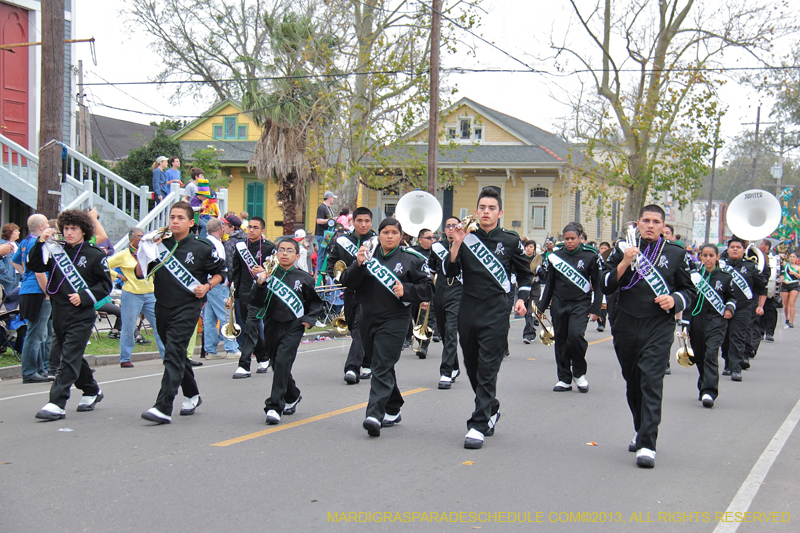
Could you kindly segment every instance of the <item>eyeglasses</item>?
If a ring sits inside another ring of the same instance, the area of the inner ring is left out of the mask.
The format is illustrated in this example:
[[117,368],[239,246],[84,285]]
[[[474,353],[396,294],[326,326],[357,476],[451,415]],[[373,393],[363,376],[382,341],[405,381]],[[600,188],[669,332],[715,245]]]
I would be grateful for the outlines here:
[[428,236],[424,237],[420,237],[419,240],[432,240],[435,238],[432,236]]
[[260,230],[261,228],[262,227],[255,225],[257,226],[250,225],[249,224],[248,229],[253,230]]
[[287,254],[296,252],[294,248],[279,248],[278,250],[277,248],[277,253]]
[[445,224],[445,229],[454,229],[458,227],[458,224],[447,224],[446,226]]

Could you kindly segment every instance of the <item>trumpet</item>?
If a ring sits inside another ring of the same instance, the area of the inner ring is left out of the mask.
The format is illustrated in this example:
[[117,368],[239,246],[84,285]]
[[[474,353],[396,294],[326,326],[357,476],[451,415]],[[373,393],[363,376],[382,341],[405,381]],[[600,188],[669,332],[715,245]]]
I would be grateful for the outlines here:
[[228,322],[220,328],[221,335],[222,335],[229,340],[233,340],[242,334],[242,329],[235,321],[235,307],[233,303],[234,301],[234,283],[230,283],[230,289],[229,300],[230,304],[228,307],[229,311]]
[[[371,260],[380,243],[379,242],[379,238],[376,236],[372,236],[372,237],[362,244],[366,249],[365,254],[367,262]],[[335,264],[334,269],[337,268]]]
[[423,342],[428,341],[433,337],[433,329],[428,326],[429,314],[431,306],[429,302],[422,323],[420,323],[420,317],[422,313],[422,308],[420,307],[415,325],[412,332],[413,336],[411,350],[418,354],[421,351]]
[[476,215],[469,215],[460,221],[459,227],[467,233],[476,232],[479,228]]
[[344,307],[340,314],[333,320],[331,324],[336,333],[342,335],[346,334],[348,330],[348,326],[345,319],[344,314]]
[[[50,236],[49,241],[50,242],[56,245],[63,246],[67,244],[66,238],[62,233],[56,232]],[[46,241],[40,238],[41,242],[46,242]]]
[[278,268],[279,264],[277,253],[273,253],[272,255],[268,257],[262,265],[265,271],[266,277],[271,277],[277,268]]
[[542,328],[538,334],[538,338],[541,343],[546,346],[550,346],[554,344],[555,340],[554,337],[554,331],[552,323],[546,316],[544,313],[539,311],[535,303],[532,304],[534,314],[535,312],[542,324]]
[[689,337],[687,328],[688,324],[687,322],[681,321],[681,329],[676,335],[679,340],[679,347],[676,353],[676,360],[679,365],[683,367],[692,367],[695,363],[690,359],[695,355],[689,343]]
[[[635,222],[628,222],[623,226],[622,233],[625,237],[624,239],[628,246],[637,246],[638,242],[636,233],[637,231]],[[638,257],[633,259],[632,264],[632,268],[635,272],[639,267]]]
[[172,232],[169,227],[165,226],[157,229],[152,233],[144,236],[142,240],[147,240],[153,242],[157,240],[163,240],[172,236]]

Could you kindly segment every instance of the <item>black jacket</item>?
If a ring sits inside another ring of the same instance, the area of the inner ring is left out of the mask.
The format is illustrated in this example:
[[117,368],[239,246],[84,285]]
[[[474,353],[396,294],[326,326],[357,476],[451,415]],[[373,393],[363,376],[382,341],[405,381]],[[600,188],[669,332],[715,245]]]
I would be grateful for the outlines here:
[[339,243],[339,239],[344,239],[350,242],[354,246],[356,251],[361,247],[363,243],[376,234],[373,230],[369,230],[369,232],[360,238],[356,236],[355,232],[344,234],[336,235],[327,249],[327,265],[326,272],[332,279],[334,274],[334,267],[337,261],[342,260],[348,267],[357,259],[346,248]]
[[[512,274],[516,274],[519,291],[519,298],[526,302],[529,300],[533,275],[530,270],[530,265],[524,254],[524,249],[517,235],[498,226],[487,234],[480,227],[473,235],[477,237],[502,266],[503,272],[495,272],[499,276],[504,277],[511,284]],[[468,246],[465,240],[461,245],[455,262],[450,261],[450,253],[445,258],[445,271],[448,277],[457,276],[460,272],[463,277],[464,293],[481,300],[499,296],[503,296],[507,293],[474,252],[467,250]]]
[[355,289],[362,308],[362,317],[370,320],[391,318],[399,316],[411,316],[408,304],[432,301],[434,293],[433,284],[429,268],[425,259],[415,252],[402,247],[397,248],[384,257],[381,246],[375,250],[374,259],[393,273],[403,285],[404,295],[399,299],[369,272],[366,261],[361,267],[355,260],[343,274],[340,281],[349,289]]
[[[603,266],[602,283],[602,292],[609,295],[619,290],[617,308],[629,315],[639,318],[658,316],[666,313],[654,300],[656,295],[645,280],[641,279],[629,289],[623,290],[634,278],[634,271],[629,267],[623,274],[622,279],[617,279],[617,267],[623,259],[623,252],[618,243]],[[675,302],[674,307],[668,311],[671,316],[687,308],[696,297],[696,289],[690,278],[690,268],[686,258],[686,251],[682,246],[668,241],[663,242],[663,249],[654,267],[664,280],[668,290]],[[641,251],[646,250],[644,241],[641,246]],[[655,241],[652,246],[659,242]]]
[[[715,268],[709,278],[703,266],[696,272],[704,277],[711,287],[719,296],[725,305],[725,309],[730,310],[733,314],[736,310],[736,299],[731,275],[723,271],[719,268]],[[696,298],[690,305],[689,309],[693,316],[688,316],[684,313],[684,320],[690,320],[694,317],[703,317],[708,315],[715,316],[720,316],[718,312],[707,299],[703,297],[698,289]],[[703,302],[700,309],[694,315],[698,300],[702,298]]]
[[767,279],[763,274],[759,272],[756,263],[750,260],[744,258],[734,261],[729,258],[720,263],[721,268],[726,271],[730,268],[735,270],[742,276],[752,292],[752,297],[748,298],[744,292],[738,287],[734,280],[734,292],[737,302],[741,302],[752,299],[758,300],[758,296],[767,295]]
[[[563,301],[572,301],[584,299],[592,301],[592,291],[594,296],[589,312],[593,314],[599,314],[602,302],[601,281],[601,260],[599,255],[591,248],[580,244],[573,252],[569,252],[563,247],[549,255],[550,266],[545,279],[545,288],[540,301],[540,311],[545,311],[550,304],[553,296]],[[567,276],[559,271],[552,262],[555,255],[571,266],[583,276],[590,284],[589,292],[585,292],[569,280]]]
[[445,240],[433,244],[431,248],[431,255],[429,260],[429,264],[431,271],[436,273],[435,287],[452,287],[457,285],[460,291],[461,285],[461,274],[460,269],[456,276],[448,276],[445,272],[444,268],[445,266],[444,261],[442,261],[434,248],[440,245],[445,249],[445,257],[450,254],[451,243],[446,238]]
[[[247,301],[255,279],[250,270],[238,251],[234,245],[232,263],[233,269],[230,275],[230,282],[235,283],[234,290],[234,298],[242,298]],[[245,241],[249,251],[256,263],[260,266],[272,255],[275,250],[274,244],[270,241],[265,239],[261,239],[254,242],[247,239]]]
[[[106,253],[103,249],[84,241],[82,245],[74,246],[65,243],[63,250],[87,285],[85,289],[80,291],[81,307],[94,306],[94,304],[110,294],[112,287]],[[69,281],[65,279],[62,271],[55,263],[54,257],[50,256],[46,264],[43,259],[43,243],[38,239],[30,251],[26,266],[33,272],[45,273],[52,273],[49,277],[46,287],[47,292],[55,303],[72,306],[68,296],[75,292]],[[55,294],[50,293],[55,290]]]
[[[299,320],[314,326],[322,309],[322,302],[318,294],[315,290],[315,282],[312,276],[298,268],[292,268],[286,272],[282,267],[278,267],[273,275],[291,290],[295,292],[303,304],[303,315]],[[298,319],[290,307],[268,288],[268,281],[261,285],[256,283],[251,291],[249,303],[262,309],[266,306],[266,316],[273,320],[283,323]]]

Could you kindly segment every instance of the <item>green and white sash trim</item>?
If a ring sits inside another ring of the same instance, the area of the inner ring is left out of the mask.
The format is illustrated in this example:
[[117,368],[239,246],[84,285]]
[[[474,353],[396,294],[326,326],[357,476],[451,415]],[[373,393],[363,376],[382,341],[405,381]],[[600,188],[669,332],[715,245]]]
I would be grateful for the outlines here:
[[358,250],[359,248],[349,239],[343,235],[336,239],[336,243],[338,244],[354,258],[357,256]]
[[585,293],[589,293],[591,289],[591,284],[580,272],[571,265],[556,254],[551,254],[549,259],[554,268],[571,282]]
[[256,262],[249,250],[245,241],[238,241],[235,245],[237,251],[242,259],[250,270],[258,266],[259,266]]
[[721,265],[721,269],[732,276],[734,284],[743,292],[747,299],[752,299],[753,295],[752,291],[744,277],[733,267],[729,265]]
[[691,280],[703,296],[713,307],[719,314],[724,316],[725,309],[725,305],[722,299],[719,295],[703,277],[699,272],[691,272]]
[[511,288],[507,273],[501,262],[497,258],[485,245],[479,238],[470,232],[463,241],[466,246],[475,256],[506,293],[509,293]]
[[648,284],[656,295],[657,296],[669,295],[670,291],[666,282],[650,261],[640,252],[637,257],[639,266],[638,270],[642,275],[643,278]]
[[270,277],[268,284],[268,289],[284,303],[294,314],[298,319],[303,317],[305,313],[303,302],[296,292],[289,287],[274,275]]
[[46,254],[52,256],[56,264],[63,275],[72,288],[75,293],[85,290],[90,296],[92,300],[96,302],[94,295],[88,290],[88,286],[80,274],[72,261],[60,245],[46,242],[43,247]]
[[193,294],[196,287],[200,286],[201,284],[178,259],[174,257],[163,243],[158,243],[158,258],[163,262],[166,269],[178,282],[178,283],[188,291]]
[[[370,261],[366,262],[366,267],[368,272],[383,286],[394,296],[397,297],[393,290],[393,288],[398,281],[399,283],[399,278],[387,267],[379,263],[374,256]],[[402,302],[406,305],[410,304],[407,302]]]
[[[432,245],[432,251],[439,257],[443,264],[448,253],[450,252],[446,249],[441,243],[437,242]],[[460,272],[456,277],[459,283],[463,284],[463,280]]]

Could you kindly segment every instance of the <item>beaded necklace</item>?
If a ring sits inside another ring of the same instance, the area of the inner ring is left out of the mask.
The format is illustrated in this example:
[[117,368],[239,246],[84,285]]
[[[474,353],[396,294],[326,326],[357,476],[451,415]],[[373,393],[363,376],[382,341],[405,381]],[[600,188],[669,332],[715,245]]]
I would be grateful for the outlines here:
[[188,235],[179,241],[178,242],[177,238],[175,244],[166,257],[155,266],[151,272],[147,275],[147,279],[151,279],[158,270],[168,261],[172,258],[177,248],[180,244],[182,242],[191,236],[192,236],[191,231]]
[[[259,320],[263,319],[269,306],[274,293],[272,290],[269,290],[269,294],[266,301],[264,306],[259,312],[256,316]],[[278,267],[285,272],[283,274],[280,278],[279,281],[283,280],[289,272],[295,268],[294,265],[287,270],[283,269],[283,267]]]
[[[698,301],[695,307],[692,312],[692,317],[697,316],[701,312],[705,298],[704,294],[700,291],[698,291],[699,294]],[[710,273],[709,271],[707,277],[701,273],[703,280],[707,283],[709,282],[712,274],[717,268],[715,267]],[[704,267],[704,271],[708,271],[705,269]]]
[[[55,295],[59,290],[63,283],[67,276],[62,276],[62,279],[55,290],[56,291],[50,291],[50,285],[53,279],[56,267],[56,264],[54,260],[54,264],[46,286],[46,292],[51,295]],[[76,252],[72,258],[76,258],[79,254],[85,241],[82,241]],[[68,258],[74,267],[74,261],[67,256]],[[64,250],[65,255],[67,250]]]
[[[649,261],[650,267],[645,270],[643,266],[639,265],[635,271],[631,282],[626,286],[621,288],[621,290],[627,290],[633,287],[649,273],[651,268],[655,268],[656,263],[662,252],[666,241],[667,240],[660,236],[658,240],[653,243],[648,244],[642,253],[645,258]],[[640,236],[637,242],[637,246],[641,251],[641,238]]]

